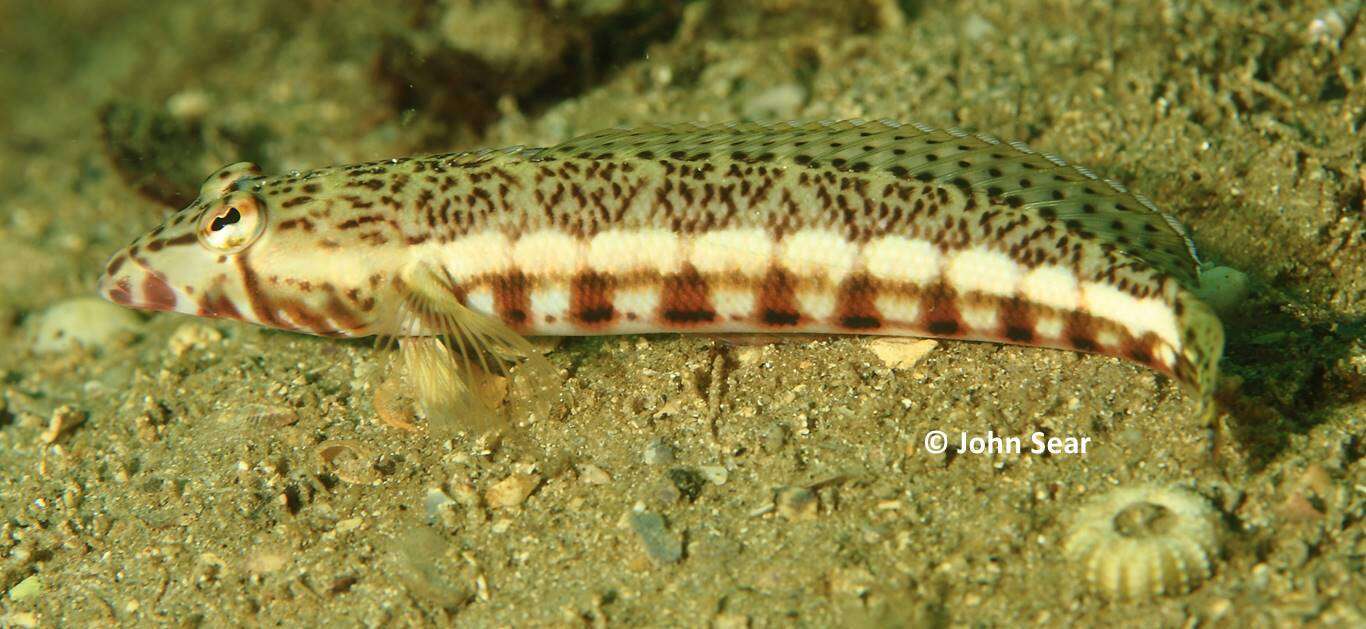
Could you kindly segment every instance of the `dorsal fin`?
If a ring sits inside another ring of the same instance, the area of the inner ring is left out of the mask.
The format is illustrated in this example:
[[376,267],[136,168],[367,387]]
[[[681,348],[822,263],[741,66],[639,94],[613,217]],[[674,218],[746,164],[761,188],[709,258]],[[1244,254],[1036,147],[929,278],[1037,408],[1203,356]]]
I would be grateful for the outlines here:
[[1039,153],[1018,142],[1002,142],[990,136],[953,129],[936,129],[924,125],[850,120],[818,123],[737,123],[706,125],[686,124],[605,130],[575,138],[534,154],[573,157],[634,156],[696,160],[709,159],[766,162],[857,172],[880,171],[899,177],[972,187],[1021,212],[1032,212],[1062,223],[1070,233],[1088,232],[1192,286],[1197,284],[1199,260],[1185,229],[1177,219],[1158,210],[1149,200],[1091,172],[1050,155]]

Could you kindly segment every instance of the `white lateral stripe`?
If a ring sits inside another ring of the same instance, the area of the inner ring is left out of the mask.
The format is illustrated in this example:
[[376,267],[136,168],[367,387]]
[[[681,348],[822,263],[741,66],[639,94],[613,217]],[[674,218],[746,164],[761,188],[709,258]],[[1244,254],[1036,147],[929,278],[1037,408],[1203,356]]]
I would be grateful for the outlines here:
[[922,286],[930,284],[939,278],[943,260],[938,248],[930,241],[896,236],[885,236],[871,240],[864,248],[862,252],[866,268],[871,275],[879,280],[895,282],[907,282]]
[[539,288],[530,292],[529,301],[531,312],[531,320],[536,323],[543,322],[547,315],[562,319],[568,314],[570,307],[571,293],[566,283],[555,283],[555,284]]
[[610,230],[598,233],[587,245],[587,263],[593,270],[605,273],[622,274],[637,271],[652,271],[667,274],[679,272],[683,259],[680,238],[671,231],[659,229],[644,230]]
[[580,270],[583,247],[579,240],[565,233],[554,230],[543,230],[524,235],[513,244],[512,255],[513,261],[517,268],[528,275],[561,276],[569,276]]
[[999,323],[997,309],[989,306],[978,306],[966,307],[960,308],[961,315],[964,321],[970,328],[980,331],[995,331]]
[[483,314],[496,315],[494,295],[491,287],[485,286],[480,286],[469,290],[466,294],[466,304],[470,309]]
[[757,301],[754,291],[746,289],[737,290],[733,289],[718,289],[712,292],[711,299],[715,310],[719,316],[729,319],[734,316],[743,317],[748,317],[754,313]]
[[511,244],[506,236],[499,232],[487,231],[470,234],[439,247],[437,254],[446,270],[457,282],[490,274],[504,274],[512,268]]
[[1079,290],[1075,275],[1068,269],[1051,265],[1044,265],[1031,270],[1023,278],[1020,287],[1021,294],[1027,301],[1065,311],[1075,310],[1079,304]]
[[1096,282],[1086,282],[1082,286],[1083,309],[1091,315],[1125,326],[1135,338],[1151,332],[1173,346],[1180,346],[1179,335],[1174,313],[1167,304],[1152,298],[1138,299],[1109,285]]
[[1022,275],[1022,266],[1005,254],[980,248],[970,248],[951,254],[946,267],[946,277],[950,285],[961,293],[978,292],[989,295],[1006,297],[1014,296]]
[[796,232],[782,240],[779,246],[779,262],[788,270],[799,277],[813,277],[824,276],[831,284],[838,284],[854,269],[859,249],[837,232],[820,229],[805,229]]
[[652,319],[660,305],[660,291],[658,287],[642,286],[643,287],[620,289],[614,293],[612,302],[614,309],[623,316],[634,314],[641,320]]
[[1035,325],[1035,331],[1040,337],[1056,339],[1061,338],[1064,328],[1064,323],[1062,318],[1053,316],[1039,318]]
[[833,291],[816,289],[814,290],[800,290],[795,292],[795,297],[801,312],[816,320],[825,320],[834,315],[837,304],[837,294]]
[[709,232],[700,235],[693,240],[690,262],[702,273],[738,273],[748,276],[760,276],[767,272],[774,249],[773,238],[763,229],[728,229]]
[[879,313],[884,320],[911,326],[917,322],[921,314],[921,306],[918,298],[904,296],[893,294],[882,294],[875,298],[874,303]]

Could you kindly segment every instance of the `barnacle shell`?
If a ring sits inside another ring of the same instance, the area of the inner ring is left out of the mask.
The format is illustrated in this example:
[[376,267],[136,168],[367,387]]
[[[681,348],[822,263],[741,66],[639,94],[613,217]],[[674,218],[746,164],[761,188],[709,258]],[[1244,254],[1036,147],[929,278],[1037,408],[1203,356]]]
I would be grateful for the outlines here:
[[1074,514],[1064,545],[1065,554],[1084,569],[1086,578],[1094,589],[1112,598],[1137,599],[1160,595],[1178,595],[1191,591],[1212,574],[1212,559],[1217,553],[1219,524],[1215,512],[1202,497],[1184,489],[1131,485],[1092,499]]

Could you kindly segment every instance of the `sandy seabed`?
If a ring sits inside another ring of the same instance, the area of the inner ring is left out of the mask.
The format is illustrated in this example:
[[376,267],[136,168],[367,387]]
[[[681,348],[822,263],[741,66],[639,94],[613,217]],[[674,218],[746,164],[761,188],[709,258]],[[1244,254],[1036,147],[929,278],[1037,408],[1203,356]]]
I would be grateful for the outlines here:
[[[517,2],[289,3],[19,2],[0,10],[0,163],[0,448],[0,624],[50,626],[97,624],[311,625],[336,624],[855,626],[1054,624],[1362,625],[1366,476],[1366,230],[1363,226],[1366,39],[1359,3],[995,1]],[[341,342],[181,316],[53,315],[54,308],[90,293],[108,254],[148,229],[219,165],[248,158],[275,172],[439,150],[553,142],[607,126],[680,121],[832,119],[885,118],[986,131],[1067,157],[1146,194],[1190,226],[1205,257],[1249,274],[1252,294],[1224,318],[1228,336],[1218,425],[1201,422],[1194,402],[1166,378],[1113,359],[961,341],[893,348],[857,338],[811,338],[761,345],[676,336],[567,339],[548,353],[565,380],[559,408],[502,440],[438,439],[391,426],[375,408],[376,374],[388,360],[367,342]],[[1184,535],[1209,566],[1177,568],[1164,593],[1114,597],[1070,536],[1093,511],[1111,518],[1119,535]],[[924,438],[932,433],[1089,439],[1085,452],[930,454]],[[1178,488],[1168,511],[1105,509],[1105,496],[1137,487]],[[57,334],[95,338],[83,348],[50,351]]]

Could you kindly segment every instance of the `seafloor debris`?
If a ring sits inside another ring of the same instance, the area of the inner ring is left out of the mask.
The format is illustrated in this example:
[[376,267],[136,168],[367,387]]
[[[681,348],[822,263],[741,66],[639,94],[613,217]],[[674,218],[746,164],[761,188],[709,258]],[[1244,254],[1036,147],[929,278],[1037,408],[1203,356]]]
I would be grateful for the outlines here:
[[69,299],[53,304],[36,317],[30,329],[34,352],[42,354],[64,352],[78,346],[93,350],[101,349],[116,342],[121,338],[130,337],[141,324],[141,319],[133,312],[94,296]]
[[457,560],[450,544],[437,532],[427,527],[415,527],[404,532],[393,540],[389,547],[387,568],[382,574],[393,579],[417,599],[447,610],[453,610],[463,606],[473,599],[479,577],[469,562]]
[[819,513],[820,501],[816,493],[806,487],[784,487],[777,490],[774,500],[774,505],[778,514],[789,520],[811,520],[817,518]]
[[661,439],[655,439],[648,444],[643,455],[644,462],[648,465],[655,466],[668,465],[676,462],[676,455],[675,448],[665,440]]
[[1247,299],[1250,289],[1248,276],[1235,268],[1220,266],[1202,271],[1197,295],[1218,313],[1224,315],[1237,309]]
[[403,384],[398,377],[390,377],[380,382],[374,389],[372,404],[380,421],[385,425],[408,432],[419,432],[419,428],[412,420],[416,415],[416,408],[414,399],[410,396],[404,394]]
[[188,322],[177,327],[168,340],[167,346],[172,355],[180,357],[192,350],[204,349],[222,340],[224,335],[217,329],[205,324],[194,322]]
[[681,539],[667,528],[665,520],[660,514],[642,510],[633,510],[628,517],[629,526],[637,536],[650,559],[659,564],[671,564],[679,561],[683,554],[683,545]]
[[630,0],[606,3],[505,3],[453,0],[442,11],[434,11],[413,28],[384,39],[376,61],[375,78],[385,89],[395,110],[401,114],[416,113],[427,127],[419,144],[447,148],[452,130],[463,130],[477,135],[504,113],[509,102],[529,110],[564,99],[599,82],[613,66],[637,59],[649,44],[673,36],[681,19],[681,3],[664,0]]
[[45,588],[44,583],[41,577],[37,575],[30,575],[11,588],[8,593],[10,600],[16,602],[20,602],[40,596],[43,592]]
[[590,463],[584,463],[576,466],[580,481],[592,485],[604,485],[610,483],[612,479],[609,473],[597,465]]
[[382,474],[375,464],[375,455],[372,449],[357,440],[339,439],[326,441],[318,445],[315,451],[324,468],[345,482],[355,484],[377,484],[382,478]]
[[115,102],[104,105],[99,114],[104,150],[116,170],[128,185],[144,196],[168,207],[180,208],[194,200],[203,178],[203,166],[200,162],[207,150],[200,124],[180,119],[166,112],[127,102]]
[[1216,513],[1201,496],[1183,489],[1141,485],[1121,488],[1094,498],[1073,514],[1064,547],[1067,556],[1084,570],[1086,579],[1095,590],[1112,598],[1138,599],[1161,595],[1180,595],[1192,590],[1212,575],[1212,560],[1218,550],[1218,522]]
[[489,487],[484,494],[485,501],[488,506],[495,509],[515,507],[523,503],[541,482],[541,476],[537,474],[514,474]]
[[39,438],[45,444],[52,444],[84,422],[86,418],[86,414],[69,405],[62,405],[55,410],[49,420],[47,427]]
[[926,357],[939,344],[935,340],[903,337],[877,337],[866,342],[865,347],[875,355],[888,367],[892,369],[908,369],[913,367]]
[[695,502],[700,495],[706,483],[706,479],[699,471],[688,468],[675,468],[668,471],[666,475],[669,480],[678,491],[681,497],[686,499],[690,503]]
[[1343,39],[1352,29],[1357,19],[1362,3],[1358,0],[1350,0],[1336,6],[1325,9],[1317,14],[1306,29],[1306,37],[1311,43],[1329,46],[1335,49],[1339,47]]

